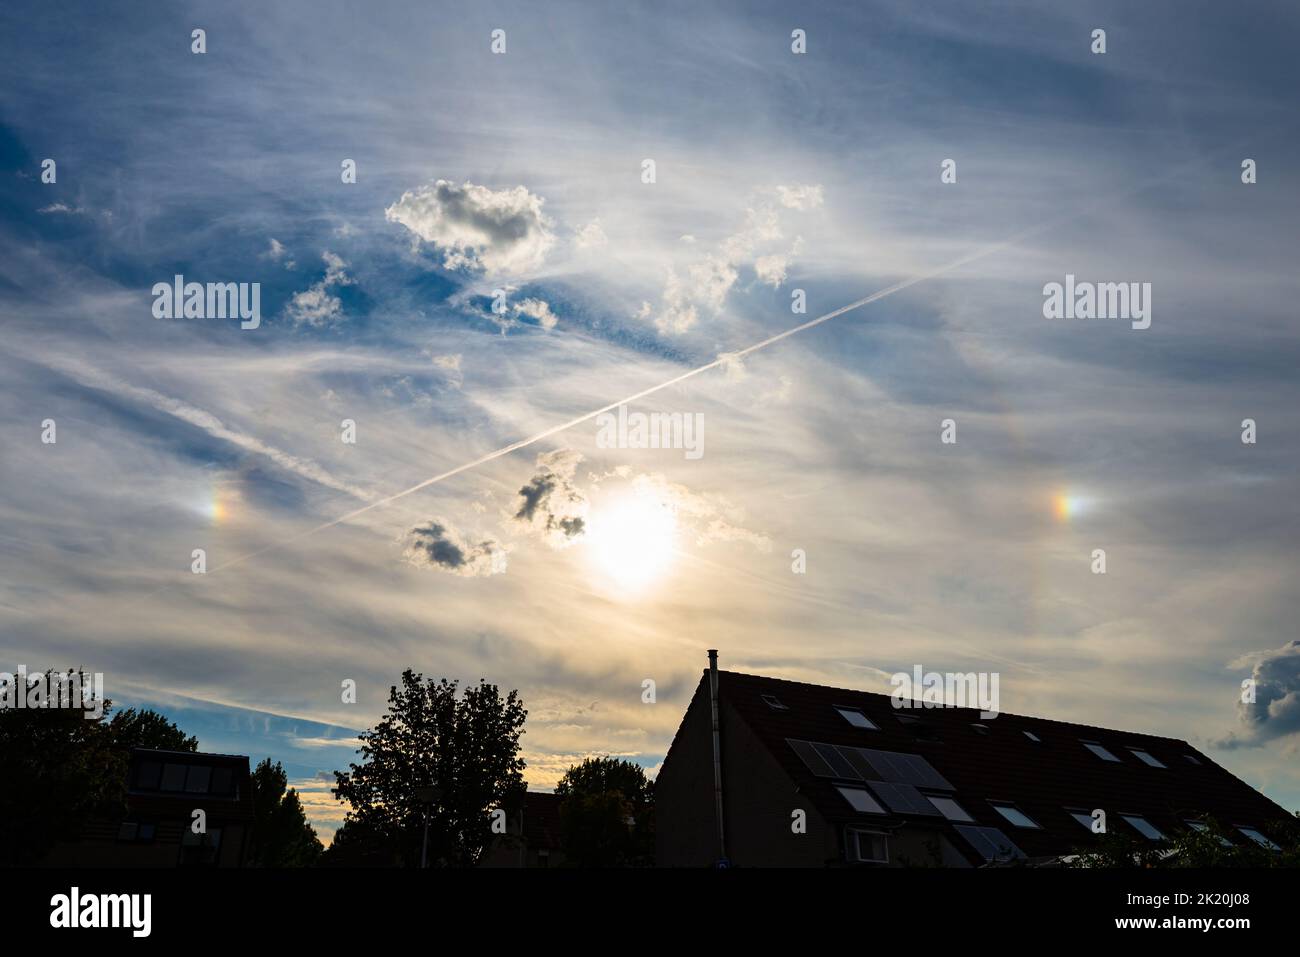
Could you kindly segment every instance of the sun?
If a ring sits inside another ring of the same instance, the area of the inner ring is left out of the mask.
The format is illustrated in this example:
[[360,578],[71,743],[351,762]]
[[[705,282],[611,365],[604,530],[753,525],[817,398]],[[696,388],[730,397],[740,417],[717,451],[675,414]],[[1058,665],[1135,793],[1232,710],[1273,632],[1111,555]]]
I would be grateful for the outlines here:
[[676,554],[677,518],[673,504],[649,488],[639,486],[591,509],[585,540],[588,558],[594,573],[617,591],[626,595],[637,594],[666,574]]

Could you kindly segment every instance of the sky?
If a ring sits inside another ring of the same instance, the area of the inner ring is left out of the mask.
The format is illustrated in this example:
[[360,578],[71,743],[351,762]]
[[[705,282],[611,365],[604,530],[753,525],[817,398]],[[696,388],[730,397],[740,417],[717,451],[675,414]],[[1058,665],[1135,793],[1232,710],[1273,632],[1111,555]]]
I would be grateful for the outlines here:
[[[1273,3],[894,3],[339,3],[5,3],[0,18],[0,661],[101,671],[116,704],[158,707],[210,750],[281,760],[326,839],[343,815],[327,791],[403,669],[519,690],[529,712],[523,744],[529,786],[548,790],[571,763],[607,753],[657,771],[712,647],[727,669],[887,693],[895,671],[998,672],[1002,710],[1186,739],[1285,807],[1300,808],[1300,707],[1297,276],[1297,9]],[[1046,318],[1045,286],[1078,282],[1149,284],[1150,321]],[[616,447],[589,414],[666,383],[625,407],[702,421],[697,449]],[[258,282],[261,319],[159,318],[155,285]],[[882,291],[872,302],[746,353],[771,337]]]

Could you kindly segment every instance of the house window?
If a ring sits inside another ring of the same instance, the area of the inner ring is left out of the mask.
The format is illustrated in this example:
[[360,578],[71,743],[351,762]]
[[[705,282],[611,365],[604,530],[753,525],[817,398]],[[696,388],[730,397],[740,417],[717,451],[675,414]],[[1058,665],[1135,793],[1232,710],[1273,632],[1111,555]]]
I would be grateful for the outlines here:
[[[1193,819],[1189,819],[1184,822],[1194,830],[1201,833],[1206,833],[1210,831],[1209,825],[1204,821]],[[1224,847],[1233,847],[1232,842],[1222,835],[1217,835],[1218,840]]]
[[1035,743],[1041,743],[1041,739],[1033,732],[1026,730],[1022,732],[1029,740]]
[[537,866],[540,868],[549,868],[549,850],[542,849],[537,852]]
[[1274,851],[1280,850],[1280,847],[1261,832],[1252,827],[1238,826],[1237,830],[1244,835],[1261,846]]
[[972,723],[971,728],[978,734],[986,736],[990,733],[990,729],[987,725],[980,723]]
[[1133,748],[1129,748],[1130,752],[1140,760],[1149,766],[1159,768],[1166,768],[1167,766],[1145,750]]
[[219,858],[222,835],[222,827],[208,828],[206,833],[196,834],[187,826],[183,832],[181,852],[181,864],[187,866],[214,866]]
[[846,830],[848,856],[851,861],[871,863],[888,863],[888,840],[886,834],[854,828],[850,828]]
[[211,766],[196,765],[189,767],[186,786],[187,793],[208,793],[212,770]]
[[772,710],[784,711],[789,710],[787,706],[782,703],[779,699],[772,695],[762,695],[761,698]]
[[878,726],[873,722],[861,711],[857,709],[838,706],[835,706],[835,710],[847,721],[855,727],[870,730],[879,730]]
[[217,767],[212,770],[210,793],[220,795],[230,795],[233,787],[233,773],[230,767]]
[[163,770],[161,782],[161,791],[180,792],[184,791],[187,771],[187,766],[180,764],[166,764]]
[[154,840],[155,830],[155,825],[152,823],[128,822],[121,823],[119,828],[118,841],[134,843],[146,843]]
[[952,798],[932,795],[927,795],[929,801],[945,818],[951,821],[972,822],[973,818]]
[[1071,809],[1067,809],[1067,813],[1090,832],[1093,830],[1094,820],[1090,812],[1085,810]]
[[1197,766],[1200,766],[1202,762],[1198,758],[1193,755],[1189,754],[1185,754],[1184,758],[1190,763]]
[[1121,817],[1142,835],[1150,840],[1157,841],[1165,840],[1165,836],[1162,832],[1143,817],[1138,815],[1121,814]]
[[940,740],[937,730],[928,722],[914,716],[906,715],[896,715],[896,720],[907,730],[919,739],[933,741]]
[[1037,823],[1013,804],[989,801],[990,805],[1004,818],[1015,826],[1025,828],[1040,828]]
[[865,788],[842,785],[837,785],[836,789],[855,810],[862,813],[884,814],[884,810]]
[[1082,744],[1095,755],[1103,760],[1117,763],[1121,760],[1100,744],[1095,742],[1083,741]]
[[1024,859],[1026,855],[997,828],[962,824],[955,824],[954,828],[987,863]]

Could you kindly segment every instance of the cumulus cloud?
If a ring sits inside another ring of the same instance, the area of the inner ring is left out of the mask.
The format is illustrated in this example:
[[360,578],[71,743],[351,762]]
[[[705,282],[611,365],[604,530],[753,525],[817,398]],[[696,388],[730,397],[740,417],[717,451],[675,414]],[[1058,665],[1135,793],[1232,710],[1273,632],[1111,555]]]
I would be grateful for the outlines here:
[[574,245],[579,249],[589,249],[603,246],[608,243],[608,238],[604,231],[599,219],[594,219],[576,231],[574,238]]
[[820,185],[803,184],[791,186],[783,186],[779,185],[774,189],[782,206],[801,211],[806,211],[822,206],[824,201],[823,187]]
[[295,323],[313,326],[322,326],[338,320],[343,315],[341,300],[329,290],[335,287],[352,284],[353,280],[345,272],[346,263],[338,256],[326,250],[321,256],[327,267],[324,277],[306,290],[295,293],[286,309],[287,314]]
[[412,564],[466,577],[484,577],[505,572],[507,567],[506,549],[496,541],[488,539],[477,542],[468,541],[438,517],[411,529],[407,534],[405,557]]
[[554,314],[546,301],[534,298],[526,298],[514,305],[514,314],[531,318],[546,330],[554,329],[558,321],[558,317]]
[[1296,639],[1277,649],[1272,649],[1247,656],[1240,663],[1253,663],[1254,701],[1238,701],[1238,718],[1245,729],[1239,734],[1233,734],[1222,744],[1226,747],[1257,746],[1280,737],[1300,732],[1300,639]]
[[404,226],[420,239],[436,247],[443,255],[445,268],[479,270],[489,274],[521,275],[534,272],[541,267],[555,240],[551,222],[543,213],[543,199],[531,193],[523,185],[508,189],[495,190],[468,182],[459,185],[439,179],[436,183],[405,192],[398,201],[384,211],[386,219]]
[[[790,261],[802,250],[802,239],[797,237],[789,248],[784,248],[783,210],[805,212],[822,204],[822,187],[815,185],[778,186],[773,190],[759,193],[752,205],[746,209],[744,222],[740,229],[723,240],[716,249],[686,266],[684,276],[673,265],[668,268],[658,310],[643,308],[643,315],[653,318],[660,333],[674,335],[684,333],[694,326],[703,313],[717,314],[723,309],[728,295],[740,277],[740,267],[752,268],[759,281],[777,288],[785,281]],[[682,236],[691,246],[695,245],[694,237]]]
[[527,484],[519,490],[521,501],[512,519],[528,530],[538,534],[553,547],[564,547],[583,535],[586,527],[588,504],[587,497],[575,486],[574,475],[583,455],[570,448],[539,454],[536,461],[537,471]]

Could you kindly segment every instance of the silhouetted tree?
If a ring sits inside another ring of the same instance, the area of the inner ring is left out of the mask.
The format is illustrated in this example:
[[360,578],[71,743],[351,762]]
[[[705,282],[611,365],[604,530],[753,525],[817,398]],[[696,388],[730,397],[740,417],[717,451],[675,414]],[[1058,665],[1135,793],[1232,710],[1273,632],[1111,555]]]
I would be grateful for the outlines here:
[[251,776],[252,796],[255,815],[250,850],[250,864],[265,867],[303,867],[315,864],[323,851],[323,846],[307,820],[296,789],[287,787],[287,775],[279,761],[273,764],[269,757],[258,764]]
[[[86,821],[93,817],[117,818],[124,815],[128,753],[118,745],[105,718],[112,704],[105,699],[100,717],[76,707],[0,708],[0,775],[5,783],[0,788],[0,863],[9,866],[35,863],[45,856],[58,839],[77,840]],[[26,695],[26,688],[14,687],[13,692]],[[46,672],[47,681],[57,673]]]
[[198,741],[196,737],[188,736],[164,715],[150,709],[127,709],[113,715],[109,723],[110,732],[118,746],[125,749],[138,748],[192,752],[197,751]]
[[566,858],[570,863],[587,867],[647,866],[653,862],[653,786],[640,766],[628,761],[606,757],[586,760],[568,770],[557,785],[562,841]]
[[[519,740],[527,713],[514,690],[503,698],[497,687],[483,680],[457,697],[458,683],[442,679],[436,682],[408,669],[402,673],[401,684],[390,689],[389,710],[374,729],[361,733],[363,763],[350,765],[350,772],[336,772],[335,797],[351,805],[344,826],[351,832],[347,840],[355,846],[360,840],[371,841],[370,856],[387,856],[407,866],[419,866],[426,814],[428,822],[428,858],[430,866],[474,866],[491,840],[491,811],[501,805],[511,791],[521,787],[524,763],[519,754]],[[417,795],[422,786],[436,789],[427,805]]]

